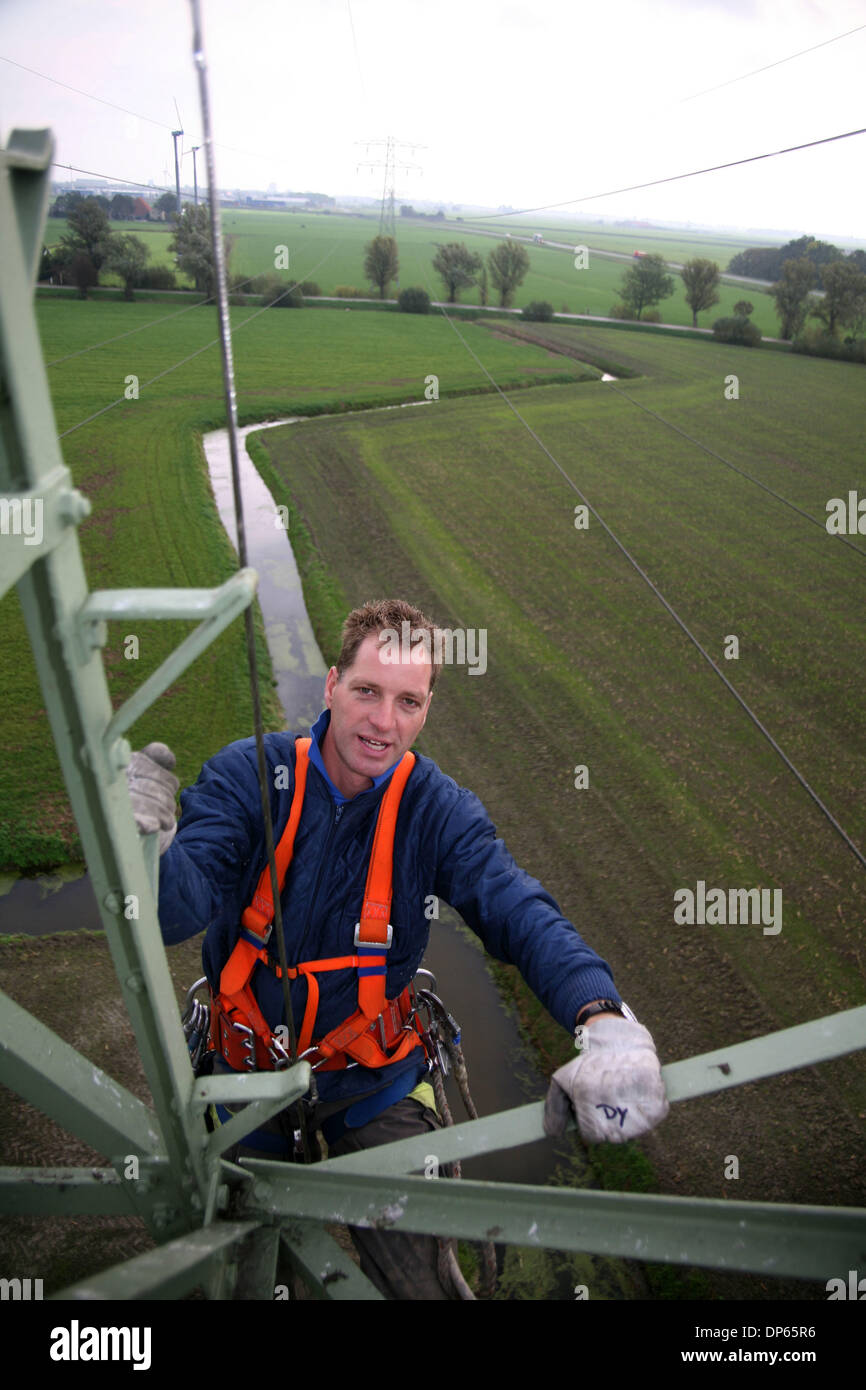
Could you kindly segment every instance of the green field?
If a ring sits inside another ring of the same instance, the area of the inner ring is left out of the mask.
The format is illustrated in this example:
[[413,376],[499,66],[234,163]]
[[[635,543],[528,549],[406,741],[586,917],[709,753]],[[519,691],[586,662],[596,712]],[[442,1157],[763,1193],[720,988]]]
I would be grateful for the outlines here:
[[[150,254],[150,265],[164,264],[173,266],[175,260],[167,247],[174,230],[167,223],[151,223],[144,221],[111,221],[111,229],[113,233],[134,234],[147,244]],[[46,218],[43,236],[44,244],[50,247],[58,244],[69,229],[66,221],[61,218]],[[106,272],[100,275],[100,282],[106,284],[121,283],[116,277]]]
[[725,269],[733,255],[751,246],[779,244],[760,236],[751,241],[741,235],[727,237],[718,233],[666,229],[641,226],[619,228],[615,225],[557,219],[555,213],[541,212],[536,217],[489,219],[467,216],[465,221],[495,230],[501,227],[523,236],[538,232],[549,239],[589,244],[598,248],[631,256],[636,249],[661,255],[668,260],[681,263],[698,255],[717,261],[721,269]]
[[[224,210],[222,222],[226,234],[232,238],[231,267],[232,277],[253,277],[274,271],[275,247],[288,246],[291,278],[315,281],[327,296],[339,285],[350,285],[369,295],[370,290],[363,273],[364,247],[379,229],[376,217]],[[553,229],[548,234],[590,246],[589,267],[576,271],[572,252],[529,246],[530,270],[513,301],[518,308],[536,299],[547,299],[555,310],[606,316],[617,300],[626,262],[591,254],[594,247],[631,253],[634,245],[644,246],[640,239],[600,234],[593,227]],[[431,267],[437,246],[457,239],[486,258],[496,241],[449,220],[443,223],[399,219],[396,230],[400,257],[400,286],[422,285],[437,301],[445,290]],[[753,287],[722,285],[719,304],[699,316],[699,326],[708,328],[717,317],[731,314],[736,302],[746,296],[755,305],[753,320],[767,337],[776,335],[778,324],[773,303],[765,292]],[[643,249],[659,249],[676,262],[701,254],[717,259],[723,268],[737,247],[717,242],[673,243],[663,239]],[[171,232],[167,226],[142,223],[116,223],[117,230],[131,231],[149,244],[153,264],[174,264],[168,248]],[[679,276],[674,271],[675,293],[657,307],[664,322],[689,326],[693,320]],[[58,241],[67,224],[51,218],[45,236]],[[460,303],[480,304],[478,287],[460,293]],[[120,283],[108,273],[100,277],[105,284]],[[490,304],[498,302],[491,285]]]
[[[327,295],[339,284],[349,284],[368,291],[363,274],[364,245],[378,231],[375,218],[226,211],[223,217],[224,230],[235,238],[232,262],[233,274],[256,275],[273,268],[275,245],[288,245],[293,278],[315,280]],[[590,255],[588,269],[575,271],[573,254],[544,247],[529,247],[530,269],[513,302],[519,308],[535,299],[547,299],[558,310],[606,316],[619,298],[619,289],[627,264]],[[488,236],[470,232],[457,223],[422,223],[400,220],[396,228],[400,260],[400,286],[420,284],[437,300],[443,298],[443,286],[431,267],[437,246],[459,240],[485,258],[497,242]],[[691,324],[692,318],[679,277],[675,275],[675,293],[658,307],[664,321],[678,324]],[[749,297],[755,305],[754,320],[766,335],[776,334],[777,321],[767,294],[749,290]],[[720,304],[699,319],[701,326],[709,326],[714,318],[732,312],[734,303],[743,297],[743,289],[725,285],[720,291]],[[460,293],[460,303],[480,304],[478,287]],[[594,245],[588,228],[586,244]],[[497,303],[492,285],[490,303]]]

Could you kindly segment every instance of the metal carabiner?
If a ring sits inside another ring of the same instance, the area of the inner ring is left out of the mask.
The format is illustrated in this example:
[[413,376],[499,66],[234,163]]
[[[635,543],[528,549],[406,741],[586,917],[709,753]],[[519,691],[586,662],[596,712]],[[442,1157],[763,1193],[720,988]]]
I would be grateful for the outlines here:
[[186,997],[184,1011],[184,1017],[190,1009],[195,995],[199,989],[208,983],[207,977],[203,976],[192,985],[187,992]]
[[280,1041],[273,1035],[268,1050],[269,1055],[274,1064],[274,1071],[284,1070],[290,1063],[290,1055]]

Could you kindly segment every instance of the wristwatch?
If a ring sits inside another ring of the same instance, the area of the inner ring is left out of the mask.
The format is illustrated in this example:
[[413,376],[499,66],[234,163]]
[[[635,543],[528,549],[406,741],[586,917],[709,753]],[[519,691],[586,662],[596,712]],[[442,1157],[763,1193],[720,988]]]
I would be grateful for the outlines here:
[[579,1011],[576,1021],[576,1028],[582,1027],[588,1020],[596,1015],[604,1013],[615,1013],[626,1019],[637,1022],[636,1017],[627,1004],[619,1003],[609,999],[603,999],[585,1006]]

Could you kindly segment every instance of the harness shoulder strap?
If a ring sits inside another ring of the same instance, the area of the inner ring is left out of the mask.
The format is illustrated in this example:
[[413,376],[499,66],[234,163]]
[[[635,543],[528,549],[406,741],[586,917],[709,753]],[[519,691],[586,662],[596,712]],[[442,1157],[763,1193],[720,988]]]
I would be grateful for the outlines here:
[[[294,844],[303,804],[309,760],[310,736],[296,740],[295,783],[289,819],[275,851],[275,856],[279,889],[281,894],[287,872],[293,856]],[[243,926],[264,944],[268,941],[274,911],[270,867],[267,863],[260,876],[251,905],[246,908],[242,917]]]
[[354,943],[362,963],[359,967],[358,1005],[363,1015],[372,1021],[383,1012],[385,1005],[386,958],[383,953],[390,948],[392,937],[392,928],[389,922],[393,887],[393,849],[397,816],[404,788],[415,763],[415,755],[407,751],[392,774],[378,814],[360,919],[355,930]]
[[392,897],[393,875],[393,849],[397,816],[404,788],[415,763],[415,755],[407,751],[392,774],[377,819],[360,920],[356,935],[356,945],[385,944]]
[[[265,958],[265,949],[271,933],[274,910],[269,863],[266,863],[257,883],[252,902],[243,912],[241,930],[234,948],[221,973],[219,991],[220,996],[233,997],[244,989],[257,962]],[[301,813],[309,761],[308,752],[312,740],[308,737],[296,740],[295,783],[289,819],[275,851],[275,856],[279,888],[281,893],[293,854],[295,836]],[[266,1026],[259,1012],[255,1022],[257,1031]]]

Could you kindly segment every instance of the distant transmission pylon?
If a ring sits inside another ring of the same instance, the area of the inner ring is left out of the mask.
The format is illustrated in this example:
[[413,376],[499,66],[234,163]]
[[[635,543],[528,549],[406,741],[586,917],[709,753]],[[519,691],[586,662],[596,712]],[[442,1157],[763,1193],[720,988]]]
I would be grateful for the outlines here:
[[384,139],[356,142],[364,145],[368,151],[370,147],[385,146],[385,160],[359,162],[358,168],[367,167],[372,169],[383,168],[385,172],[378,235],[396,237],[395,204],[395,187],[397,170],[409,172],[420,171],[420,166],[397,158],[397,151],[401,148],[414,150],[425,147],[398,141],[390,135]]

